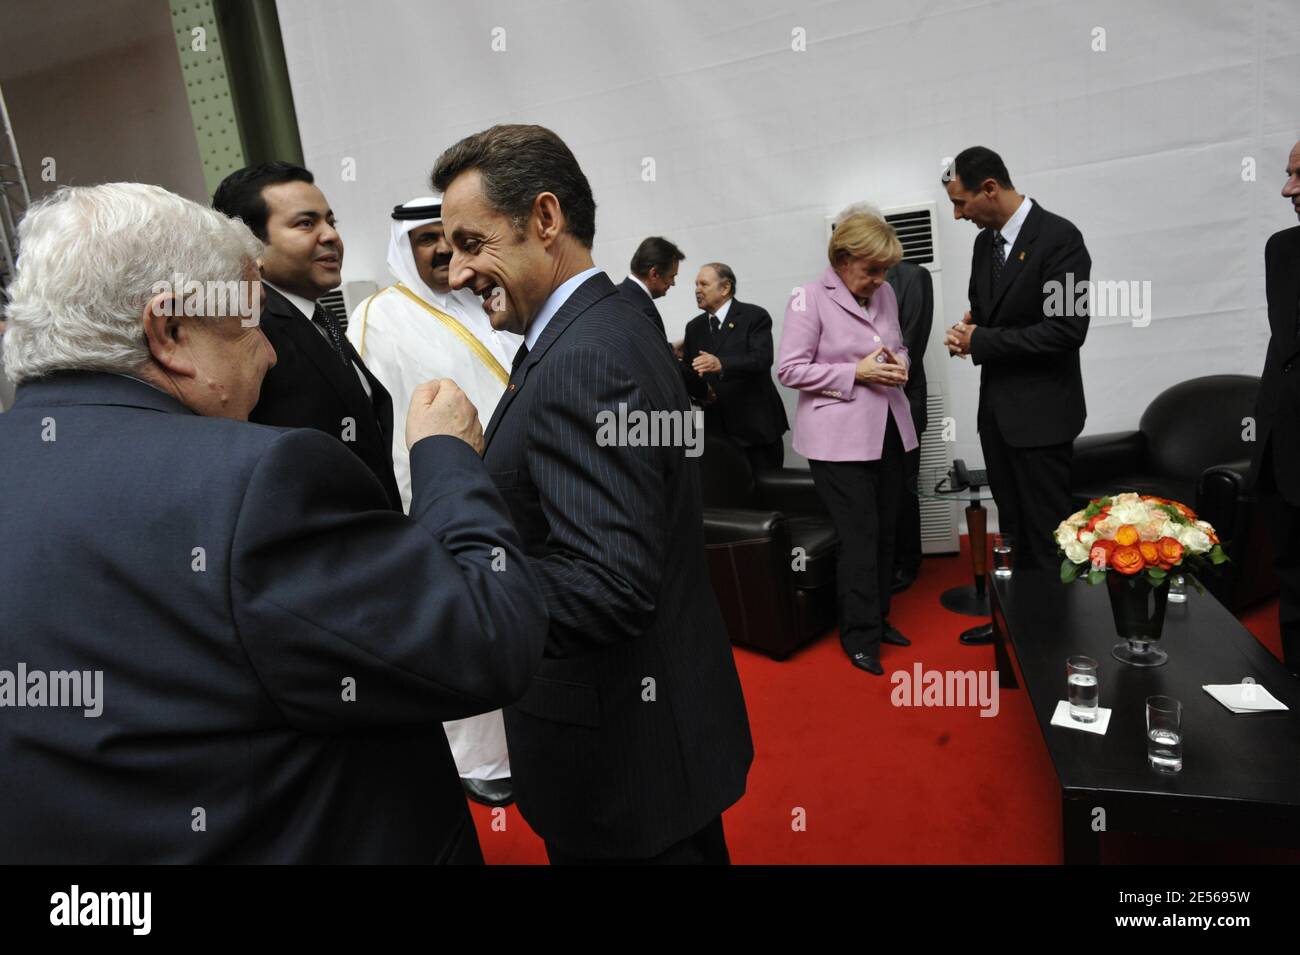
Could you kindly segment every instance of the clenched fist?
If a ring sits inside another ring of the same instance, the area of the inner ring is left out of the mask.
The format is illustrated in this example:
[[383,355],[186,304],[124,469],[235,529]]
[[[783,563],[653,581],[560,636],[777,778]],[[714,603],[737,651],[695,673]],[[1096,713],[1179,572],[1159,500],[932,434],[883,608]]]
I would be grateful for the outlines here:
[[453,380],[444,378],[423,383],[414,390],[406,424],[406,442],[408,450],[421,439],[436,435],[448,435],[462,439],[481,454],[483,450],[483,434],[476,408]]

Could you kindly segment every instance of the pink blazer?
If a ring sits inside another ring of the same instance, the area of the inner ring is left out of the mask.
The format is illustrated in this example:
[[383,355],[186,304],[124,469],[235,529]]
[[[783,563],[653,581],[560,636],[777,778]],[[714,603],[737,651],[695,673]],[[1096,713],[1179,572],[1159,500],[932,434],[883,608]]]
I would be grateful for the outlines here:
[[808,459],[828,461],[867,461],[880,459],[888,413],[892,410],[905,451],[917,448],[918,442],[907,399],[901,386],[862,385],[854,379],[858,361],[884,344],[906,364],[911,364],[899,327],[897,300],[891,286],[885,282],[874,294],[865,312],[830,266],[818,280],[799,287],[787,307],[778,358],[778,379],[783,385],[799,391],[792,447]]

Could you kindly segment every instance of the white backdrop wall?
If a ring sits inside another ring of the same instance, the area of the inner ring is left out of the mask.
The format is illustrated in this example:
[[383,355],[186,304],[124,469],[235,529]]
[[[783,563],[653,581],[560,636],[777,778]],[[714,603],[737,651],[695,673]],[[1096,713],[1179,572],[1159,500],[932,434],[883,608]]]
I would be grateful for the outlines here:
[[[1260,373],[1267,341],[1262,254],[1267,235],[1296,223],[1290,204],[1279,197],[1287,152],[1299,136],[1300,5],[1293,0],[1103,0],[1099,2],[938,0],[914,4],[865,0],[720,2],[575,0],[468,2],[277,0],[306,158],[339,216],[346,242],[345,278],[389,282],[383,265],[391,206],[428,190],[428,171],[439,152],[462,136],[499,122],[533,122],[554,128],[574,150],[592,185],[598,205],[595,259],[618,282],[642,236],[666,234],[687,252],[677,287],[659,303],[672,338],[696,312],[691,285],[699,264],[720,259],[736,269],[740,297],[772,312],[778,341],[789,291],[825,268],[825,216],[856,200],[887,206],[926,199],[939,202],[944,314],[935,316],[936,338],[964,312],[974,226],[955,221],[939,180],[942,160],[971,144],[999,150],[1020,190],[1079,225],[1093,257],[1093,278],[1151,282],[1152,321],[1095,320],[1082,354],[1090,433],[1132,428],[1149,399],[1174,382],[1210,373]],[[978,368],[946,359],[957,433],[955,456],[982,461],[975,428]],[[1248,158],[1257,165],[1255,182],[1242,178]],[[654,180],[644,181],[645,159],[654,160]]]

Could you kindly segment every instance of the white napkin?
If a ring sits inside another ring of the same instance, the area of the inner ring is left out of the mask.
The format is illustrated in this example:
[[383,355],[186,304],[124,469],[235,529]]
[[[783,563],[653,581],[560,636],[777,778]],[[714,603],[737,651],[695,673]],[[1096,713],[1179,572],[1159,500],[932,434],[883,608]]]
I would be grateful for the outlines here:
[[1102,735],[1106,733],[1111,713],[1109,708],[1098,708],[1096,721],[1089,723],[1078,721],[1070,716],[1068,700],[1060,700],[1051,720],[1052,725],[1064,727]]
[[1223,685],[1204,685],[1203,689],[1233,713],[1249,713],[1271,711],[1287,711],[1288,707],[1269,693],[1263,686],[1256,683],[1236,683]]

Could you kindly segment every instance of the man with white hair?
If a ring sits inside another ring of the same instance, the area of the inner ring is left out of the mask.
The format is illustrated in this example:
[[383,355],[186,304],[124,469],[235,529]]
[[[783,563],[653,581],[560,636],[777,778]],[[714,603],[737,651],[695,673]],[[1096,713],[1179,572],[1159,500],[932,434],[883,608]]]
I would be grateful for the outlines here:
[[404,427],[411,452],[412,518],[391,511],[382,481],[335,437],[312,428],[280,428],[246,423],[276,354],[259,326],[261,245],[244,224],[153,186],[126,183],[62,189],[26,214],[4,341],[5,371],[18,386],[15,406],[0,417],[0,518],[8,543],[0,552],[0,662],[0,751],[6,781],[0,788],[0,862],[80,864],[136,862],[482,862],[478,842],[440,722],[500,708],[522,695],[540,662],[546,631],[545,606],[507,510],[481,462],[482,432],[474,409],[453,381],[428,382],[417,389]]
[[[347,336],[370,371],[390,394],[396,407],[405,407],[421,382],[441,378],[454,379],[477,409],[480,423],[485,429],[509,381],[508,369],[523,336],[493,329],[479,301],[469,291],[450,289],[448,268],[453,250],[443,231],[440,197],[418,197],[393,209],[387,265],[397,281],[359,304],[348,322]],[[504,725],[500,710],[444,724],[464,789],[472,799],[489,806],[508,805],[513,799]],[[402,437],[395,432],[392,447],[393,468],[404,508],[410,511],[411,493],[409,452]]]

